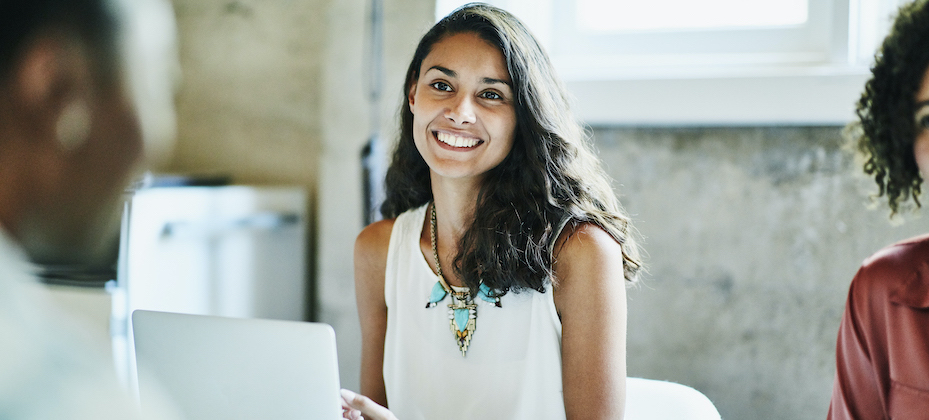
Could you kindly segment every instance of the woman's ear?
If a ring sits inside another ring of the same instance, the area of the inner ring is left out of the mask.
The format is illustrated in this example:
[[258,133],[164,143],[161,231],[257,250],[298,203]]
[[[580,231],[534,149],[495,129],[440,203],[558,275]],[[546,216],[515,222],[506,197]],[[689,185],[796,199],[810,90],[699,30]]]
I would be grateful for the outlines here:
[[408,94],[408,102],[410,110],[415,113],[414,109],[415,97],[417,86],[417,85],[414,80],[411,84]]

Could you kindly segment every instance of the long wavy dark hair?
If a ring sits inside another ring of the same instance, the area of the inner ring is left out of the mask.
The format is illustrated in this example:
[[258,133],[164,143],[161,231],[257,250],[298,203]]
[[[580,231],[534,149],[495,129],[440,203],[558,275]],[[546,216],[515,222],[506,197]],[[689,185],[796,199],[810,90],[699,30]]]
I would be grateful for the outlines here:
[[878,197],[886,195],[892,215],[897,213],[901,204],[910,198],[919,206],[922,178],[916,163],[913,148],[917,132],[914,116],[916,105],[915,97],[929,65],[929,8],[926,0],[918,0],[901,7],[890,32],[875,57],[871,79],[866,83],[864,92],[857,104],[858,121],[851,123],[846,131],[854,148],[864,156],[863,171],[872,176],[879,188]]
[[[569,99],[546,54],[525,26],[509,12],[485,4],[471,3],[458,9],[437,23],[421,39],[406,74],[404,98],[419,78],[421,65],[435,43],[453,34],[473,32],[503,53],[513,86],[515,101],[516,129],[513,147],[509,155],[483,178],[475,207],[474,220],[460,240],[452,268],[475,293],[481,282],[501,293],[529,288],[542,292],[553,281],[550,247],[559,236],[559,228],[567,223],[591,222],[603,228],[621,245],[625,279],[633,283],[642,265],[632,227],[597,159],[591,151],[587,134],[570,112]],[[387,217],[395,217],[403,212],[423,205],[432,200],[429,168],[413,143],[413,117],[408,101],[403,101],[401,109],[401,131],[386,180],[387,196],[381,212]]]

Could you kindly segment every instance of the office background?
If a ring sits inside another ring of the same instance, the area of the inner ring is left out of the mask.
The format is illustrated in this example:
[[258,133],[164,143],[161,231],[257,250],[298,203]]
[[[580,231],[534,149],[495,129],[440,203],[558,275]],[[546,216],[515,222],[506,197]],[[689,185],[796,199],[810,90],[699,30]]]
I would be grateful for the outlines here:
[[[842,146],[841,123],[817,124],[752,123],[724,124],[612,124],[600,122],[592,125],[592,139],[642,237],[650,270],[629,293],[628,375],[681,382],[707,394],[725,419],[824,419],[833,381],[835,338],[849,282],[863,259],[887,243],[929,231],[929,220],[907,212],[904,222],[889,223],[886,207],[869,208],[868,194],[877,191]],[[242,184],[301,186],[306,189],[309,210],[309,317],[334,325],[338,335],[343,386],[357,390],[360,349],[352,271],[352,244],[363,223],[361,150],[374,131],[389,140],[394,136],[403,75],[418,38],[435,20],[435,0],[385,0],[384,7],[382,94],[372,116],[368,0],[174,0],[182,75],[177,102],[178,132],[174,153],[157,164],[160,171],[193,174],[223,174]],[[797,104],[812,100],[798,95]]]

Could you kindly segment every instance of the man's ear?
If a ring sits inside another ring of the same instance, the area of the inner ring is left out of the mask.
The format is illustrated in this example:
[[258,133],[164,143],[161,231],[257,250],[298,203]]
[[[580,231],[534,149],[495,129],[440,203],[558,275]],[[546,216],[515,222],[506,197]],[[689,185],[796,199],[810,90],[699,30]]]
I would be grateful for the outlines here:
[[26,47],[15,69],[14,78],[17,96],[31,110],[38,108],[51,97],[56,89],[59,68],[60,47],[54,46],[55,42],[47,37],[40,37]]
[[13,80],[15,85],[14,93],[29,112],[57,112],[71,96],[75,94],[79,78],[80,66],[84,64],[76,47],[63,36],[41,35],[28,44],[14,68]]
[[37,138],[52,138],[57,140],[56,146],[64,150],[73,150],[82,144],[89,136],[91,118],[87,95],[90,81],[89,62],[80,44],[65,37],[52,34],[44,34],[38,36],[27,46],[14,68],[13,100],[18,102],[23,114],[24,121],[28,121]]

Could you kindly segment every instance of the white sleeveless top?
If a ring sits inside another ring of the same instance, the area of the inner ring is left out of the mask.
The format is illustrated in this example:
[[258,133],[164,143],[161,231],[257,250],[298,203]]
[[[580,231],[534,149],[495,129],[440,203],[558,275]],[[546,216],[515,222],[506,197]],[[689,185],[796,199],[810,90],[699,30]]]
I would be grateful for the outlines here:
[[479,298],[473,299],[477,306],[476,326],[466,356],[462,356],[450,326],[448,311],[449,296],[432,308],[425,307],[437,279],[421,251],[420,240],[428,205],[401,214],[396,220],[391,234],[386,266],[385,295],[388,312],[383,371],[389,408],[400,420],[565,419],[561,370],[561,329],[550,286],[545,294],[533,290],[511,291],[502,297],[500,308]]

